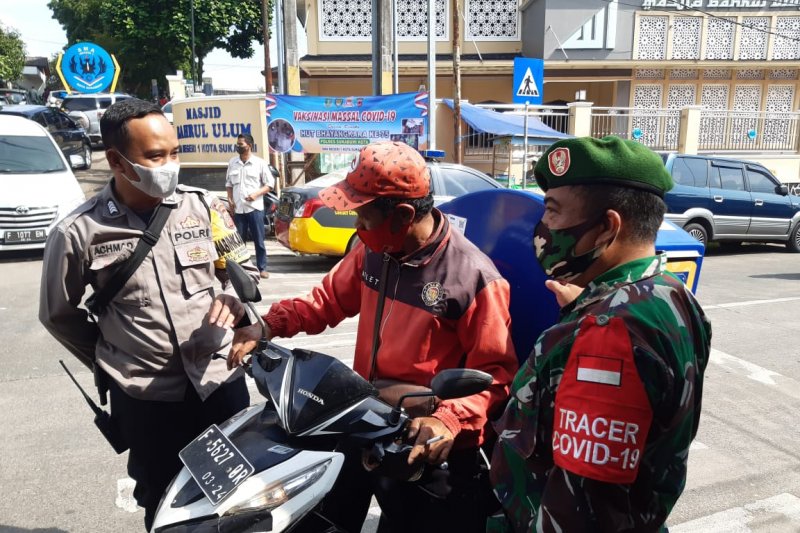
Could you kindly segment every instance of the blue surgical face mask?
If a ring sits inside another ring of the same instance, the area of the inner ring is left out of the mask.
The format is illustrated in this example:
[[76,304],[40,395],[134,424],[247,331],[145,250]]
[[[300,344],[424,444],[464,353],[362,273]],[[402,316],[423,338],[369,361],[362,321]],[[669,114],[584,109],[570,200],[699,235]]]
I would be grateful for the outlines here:
[[120,153],[120,156],[131,165],[139,178],[139,181],[133,181],[127,176],[125,176],[132,185],[142,192],[154,198],[166,198],[173,194],[177,186],[180,167],[179,163],[170,161],[163,165],[158,167],[148,167],[132,162]]

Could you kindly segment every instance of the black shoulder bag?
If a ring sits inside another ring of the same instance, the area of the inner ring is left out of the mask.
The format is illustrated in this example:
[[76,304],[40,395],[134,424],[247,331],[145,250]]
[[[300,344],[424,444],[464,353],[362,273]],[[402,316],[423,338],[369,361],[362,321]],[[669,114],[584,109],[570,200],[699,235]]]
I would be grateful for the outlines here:
[[170,214],[170,210],[174,208],[174,205],[167,205],[162,202],[155,211],[129,259],[116,270],[106,285],[102,287],[88,298],[86,302],[87,309],[95,316],[101,316],[108,304],[136,271],[152,248],[158,241],[161,232]]
[[[150,220],[130,258],[115,271],[108,283],[90,296],[85,304],[91,315],[99,317],[105,310],[110,302],[130,278],[156,243],[174,205],[167,205],[162,202],[156,209]],[[118,455],[127,450],[129,446],[117,425],[108,413],[96,405],[80,386],[61,361],[62,366],[79,389],[95,414],[94,423]],[[107,405],[108,381],[108,376],[95,361],[93,365],[95,383],[97,387],[101,405]]]

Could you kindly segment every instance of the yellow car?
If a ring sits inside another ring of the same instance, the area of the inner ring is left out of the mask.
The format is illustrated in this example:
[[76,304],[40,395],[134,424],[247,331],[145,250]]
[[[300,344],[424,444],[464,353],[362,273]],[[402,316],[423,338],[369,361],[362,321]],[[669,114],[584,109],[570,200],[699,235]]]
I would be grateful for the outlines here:
[[[300,187],[290,187],[282,190],[275,219],[275,230],[277,239],[286,247],[298,253],[334,256],[343,256],[358,242],[355,233],[354,224],[356,216],[354,211],[337,212],[325,206],[319,198],[319,191],[343,179],[347,169],[324,175]],[[431,161],[427,161],[431,174],[431,185],[436,206],[455,197],[477,191],[503,187],[499,183],[480,171],[461,165]]]

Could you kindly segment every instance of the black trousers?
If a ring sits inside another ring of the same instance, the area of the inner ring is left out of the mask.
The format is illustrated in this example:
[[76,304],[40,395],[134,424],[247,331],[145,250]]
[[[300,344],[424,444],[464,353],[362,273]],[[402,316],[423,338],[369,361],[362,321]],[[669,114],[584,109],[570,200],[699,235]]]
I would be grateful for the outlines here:
[[168,485],[183,466],[177,453],[211,424],[219,424],[249,405],[249,396],[244,377],[222,385],[204,401],[200,399],[192,385],[188,383],[184,400],[180,402],[146,401],[130,397],[111,379],[109,385],[112,419],[118,426],[130,447],[128,459],[128,475],[136,481],[134,496],[138,504],[145,509],[145,528],[150,531],[158,504]]
[[[361,464],[361,451],[357,449],[345,451],[345,463],[333,489],[325,499],[320,512],[329,520],[348,533],[359,533],[367,516],[371,498],[374,494],[380,505],[382,514],[377,533],[441,533],[451,531],[462,533],[485,533],[486,519],[500,507],[492,491],[485,462],[476,449],[451,451],[448,461],[449,467],[446,471],[431,468],[418,482],[400,481],[366,471]],[[318,533],[326,528],[310,521],[297,530],[303,533]]]

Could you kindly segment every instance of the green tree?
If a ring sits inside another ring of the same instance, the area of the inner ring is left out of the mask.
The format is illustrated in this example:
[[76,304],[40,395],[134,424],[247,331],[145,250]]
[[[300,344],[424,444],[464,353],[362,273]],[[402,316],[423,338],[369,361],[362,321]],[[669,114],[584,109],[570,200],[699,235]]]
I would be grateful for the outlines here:
[[[123,81],[130,91],[145,95],[149,93],[150,80],[154,78],[165,85],[165,76],[179,69],[191,74],[191,12],[192,0],[50,0],[49,5],[56,19],[64,26],[70,44],[87,39],[97,43],[116,56],[122,68]],[[233,57],[246,58],[254,55],[253,40],[263,44],[261,17],[261,0],[193,0],[194,8],[195,42],[198,78],[202,77],[204,57],[215,48],[226,49]]]
[[0,80],[7,82],[16,82],[20,77],[24,66],[26,53],[25,47],[17,31],[10,28],[4,28],[0,25]]

